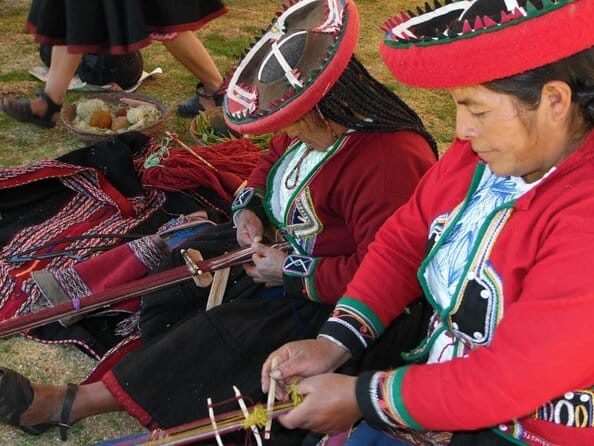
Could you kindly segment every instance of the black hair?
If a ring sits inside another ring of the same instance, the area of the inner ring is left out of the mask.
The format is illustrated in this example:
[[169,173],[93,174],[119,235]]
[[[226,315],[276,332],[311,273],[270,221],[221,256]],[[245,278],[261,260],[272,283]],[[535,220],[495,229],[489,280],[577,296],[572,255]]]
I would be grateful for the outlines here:
[[417,132],[427,140],[436,156],[437,152],[436,144],[433,138],[425,128],[419,116],[403,101],[393,92],[373,77],[356,58],[352,56],[344,72],[326,95],[322,99],[318,106],[324,116],[329,119],[348,128],[364,132],[409,130]]
[[594,47],[542,67],[513,76],[484,84],[484,86],[494,91],[510,95],[516,98],[528,108],[536,108],[540,102],[542,89],[547,82],[555,80],[566,82],[572,90],[572,101],[578,106],[580,114],[584,119],[589,130],[594,127]]

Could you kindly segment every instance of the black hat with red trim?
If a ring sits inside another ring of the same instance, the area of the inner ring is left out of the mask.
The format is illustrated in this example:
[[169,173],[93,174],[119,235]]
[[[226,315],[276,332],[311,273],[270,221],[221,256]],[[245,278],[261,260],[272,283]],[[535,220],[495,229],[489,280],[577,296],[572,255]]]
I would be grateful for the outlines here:
[[331,88],[344,71],[353,53],[359,32],[358,13],[353,0],[303,0],[286,4],[283,10],[239,63],[228,84],[224,104],[225,119],[229,127],[241,133],[258,134],[280,130],[301,118],[313,108]]

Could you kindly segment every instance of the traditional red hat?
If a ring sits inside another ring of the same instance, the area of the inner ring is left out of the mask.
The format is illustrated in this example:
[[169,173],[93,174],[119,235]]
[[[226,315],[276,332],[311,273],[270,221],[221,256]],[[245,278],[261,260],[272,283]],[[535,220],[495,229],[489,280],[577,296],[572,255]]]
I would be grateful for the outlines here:
[[304,116],[321,100],[345,70],[354,50],[359,32],[358,12],[352,0],[302,0],[289,3],[240,62],[229,82],[224,103],[225,119],[229,127],[241,133],[254,134],[266,133],[282,129]]
[[380,48],[385,62],[398,81],[414,86],[428,88],[448,88],[467,85],[475,85],[511,76],[552,63],[594,46],[594,0],[480,0],[446,1],[444,5],[435,0],[435,8],[425,2],[425,9],[403,12],[386,23],[386,35]]

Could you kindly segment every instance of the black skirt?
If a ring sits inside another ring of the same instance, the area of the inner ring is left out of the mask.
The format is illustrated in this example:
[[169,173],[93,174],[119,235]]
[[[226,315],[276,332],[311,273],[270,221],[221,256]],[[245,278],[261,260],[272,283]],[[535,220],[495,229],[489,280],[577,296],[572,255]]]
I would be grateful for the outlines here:
[[[301,299],[260,296],[226,303],[207,312],[199,312],[127,355],[103,378],[103,382],[123,407],[149,428],[161,427],[167,428],[208,417],[207,398],[211,398],[214,404],[228,402],[213,409],[220,414],[239,409],[234,399],[233,385],[239,388],[248,405],[266,400],[260,389],[260,373],[262,365],[268,354],[289,341],[314,337],[331,312],[332,307]],[[274,444],[300,444],[303,432],[284,430],[275,422]],[[242,433],[238,433],[237,441],[241,442]]]
[[82,53],[109,52],[113,54],[123,54],[140,49],[152,41],[151,33],[167,33],[194,30],[227,11],[221,0],[42,0],[33,0],[28,17],[26,26],[29,31],[35,34],[35,40],[40,43],[50,45],[67,45],[71,52]]

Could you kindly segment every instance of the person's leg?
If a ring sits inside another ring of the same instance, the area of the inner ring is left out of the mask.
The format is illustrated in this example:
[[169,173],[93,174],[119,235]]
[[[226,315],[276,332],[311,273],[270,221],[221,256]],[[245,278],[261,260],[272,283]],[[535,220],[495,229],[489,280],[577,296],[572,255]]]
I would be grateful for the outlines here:
[[212,58],[202,43],[192,31],[180,32],[178,37],[172,40],[164,40],[163,43],[169,52],[193,74],[200,81],[203,86],[203,94],[197,94],[188,101],[187,107],[182,107],[179,114],[190,115],[197,114],[197,112],[215,107],[216,105],[214,96],[223,84],[223,79]]
[[[11,97],[6,97],[2,98],[2,108],[10,116],[19,121],[30,122],[43,127],[53,127],[58,118],[58,113],[64,100],[65,95],[70,81],[74,75],[82,57],[82,54],[75,54],[69,53],[66,46],[54,46],[52,50],[52,60],[45,88],[44,93],[31,100],[16,99]],[[49,109],[50,114],[46,116]]]
[[[21,416],[20,421],[22,425],[31,426],[43,423],[57,423],[61,422],[61,414],[67,388],[66,386],[53,386],[41,384],[32,384],[34,394],[34,398],[31,404]],[[93,383],[79,386],[78,391],[74,400],[71,412],[67,423],[71,424],[81,419],[98,414],[123,410],[117,401],[101,381]]]
[[189,31],[179,33],[178,37],[172,40],[164,40],[163,43],[169,52],[193,74],[201,81],[207,94],[215,94],[224,81],[209,53],[202,43],[193,32]]
[[53,46],[52,51],[52,62],[49,69],[48,77],[44,91],[56,104],[62,104],[64,100],[69,84],[75,73],[83,55],[79,53],[69,53],[66,46]]

